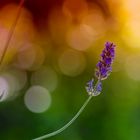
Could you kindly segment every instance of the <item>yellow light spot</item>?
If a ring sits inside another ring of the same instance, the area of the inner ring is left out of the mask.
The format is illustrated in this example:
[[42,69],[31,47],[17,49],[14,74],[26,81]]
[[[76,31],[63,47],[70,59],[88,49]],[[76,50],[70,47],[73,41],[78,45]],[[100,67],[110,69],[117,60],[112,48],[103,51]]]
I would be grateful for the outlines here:
[[133,56],[129,56],[126,60],[126,63],[125,68],[126,66],[126,71],[129,77],[134,80],[139,81],[140,79],[140,73],[139,75],[140,69],[140,65],[139,61],[140,59],[140,55],[131,55]]
[[58,64],[62,73],[69,76],[76,76],[82,73],[84,70],[86,66],[86,61],[84,55],[80,52],[72,50],[68,50],[66,51],[60,55],[60,57],[58,61]]

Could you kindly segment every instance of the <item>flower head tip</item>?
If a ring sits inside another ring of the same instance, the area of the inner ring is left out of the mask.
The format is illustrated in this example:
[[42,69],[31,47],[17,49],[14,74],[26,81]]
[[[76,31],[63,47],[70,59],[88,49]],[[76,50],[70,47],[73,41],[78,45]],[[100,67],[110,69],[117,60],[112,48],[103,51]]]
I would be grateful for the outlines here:
[[110,42],[106,42],[104,50],[102,52],[101,57],[99,61],[96,66],[95,77],[96,75],[97,79],[103,80],[107,78],[111,72],[112,70],[112,65],[115,55],[115,46],[114,44]]

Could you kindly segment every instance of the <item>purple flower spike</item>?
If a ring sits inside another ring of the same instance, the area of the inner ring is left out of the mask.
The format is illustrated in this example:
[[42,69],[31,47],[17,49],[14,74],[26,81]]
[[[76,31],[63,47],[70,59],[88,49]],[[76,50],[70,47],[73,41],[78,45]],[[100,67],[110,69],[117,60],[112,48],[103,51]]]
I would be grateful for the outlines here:
[[107,78],[111,72],[112,70],[112,65],[115,55],[115,46],[114,44],[110,42],[106,42],[104,50],[102,52],[101,57],[99,61],[96,66],[95,75],[98,80],[96,84],[95,85],[93,84],[94,80],[93,79],[88,82],[86,88],[87,91],[89,95],[96,96],[100,94],[102,90],[102,83],[101,81]]
[[104,50],[102,51],[101,58],[97,65],[96,66],[95,76],[100,80],[103,80],[107,78],[111,72],[112,71],[112,67],[111,66],[113,62],[115,55],[115,46],[114,44],[110,42],[106,42]]

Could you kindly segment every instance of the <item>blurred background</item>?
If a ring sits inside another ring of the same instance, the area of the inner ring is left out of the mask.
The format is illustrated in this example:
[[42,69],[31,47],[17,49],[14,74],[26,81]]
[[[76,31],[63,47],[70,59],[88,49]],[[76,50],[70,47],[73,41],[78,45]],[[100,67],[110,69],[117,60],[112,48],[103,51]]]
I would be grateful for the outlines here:
[[[0,0],[0,57],[2,61],[0,64],[0,140],[28,140],[56,130],[69,121],[82,105],[88,96],[85,89],[85,83],[94,76],[94,72],[95,66],[99,59],[102,50],[106,41],[110,41],[116,43],[116,57],[113,66],[113,71],[108,79],[103,82],[103,90],[101,95],[93,98],[84,111],[74,124],[58,136],[50,138],[52,140],[140,140],[140,48],[140,0],[101,0],[103,1],[95,0],[27,0],[19,7],[20,0]],[[9,39],[10,33],[12,37]],[[7,46],[6,53],[4,51]]]

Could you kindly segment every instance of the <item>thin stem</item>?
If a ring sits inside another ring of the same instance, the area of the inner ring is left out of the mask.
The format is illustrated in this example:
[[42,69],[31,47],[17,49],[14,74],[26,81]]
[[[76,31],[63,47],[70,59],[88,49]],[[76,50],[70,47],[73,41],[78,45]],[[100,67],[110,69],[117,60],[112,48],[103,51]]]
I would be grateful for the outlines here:
[[9,44],[11,40],[13,34],[15,30],[15,28],[16,26],[21,13],[21,10],[25,0],[21,0],[18,8],[16,17],[14,22],[13,23],[9,32],[7,40],[5,45],[4,48],[0,61],[0,67],[3,61],[9,46]]
[[32,140],[43,140],[43,139],[51,137],[56,135],[60,133],[70,126],[78,117],[82,112],[87,105],[90,100],[91,100],[92,96],[89,96],[80,109],[74,117],[65,125],[61,128],[53,132],[42,136],[34,139]]

